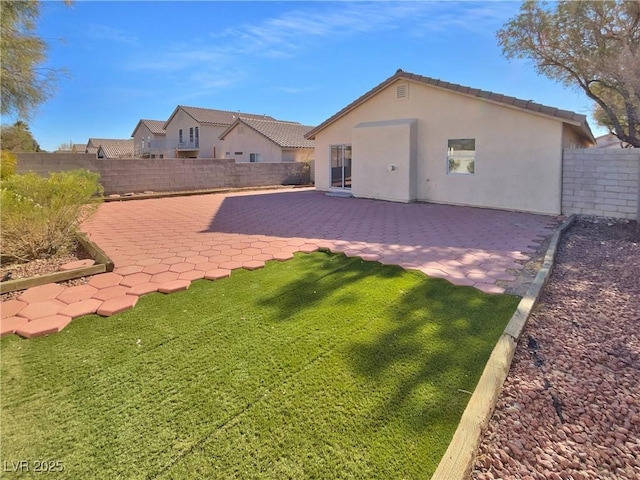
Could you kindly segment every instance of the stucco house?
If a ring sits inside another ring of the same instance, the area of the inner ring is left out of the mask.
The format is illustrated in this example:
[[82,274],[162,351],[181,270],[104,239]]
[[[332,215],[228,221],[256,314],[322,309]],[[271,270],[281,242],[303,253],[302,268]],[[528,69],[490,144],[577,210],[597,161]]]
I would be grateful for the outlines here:
[[179,105],[163,125],[166,135],[167,152],[164,158],[222,158],[225,151],[219,136],[239,117],[276,120],[270,116],[186,106]]
[[631,146],[627,143],[622,141],[617,137],[611,133],[607,133],[596,138],[597,148],[628,148]]
[[131,136],[134,144],[134,153],[138,156],[153,158],[163,158],[167,148],[166,141],[166,133],[164,129],[165,121],[159,120],[141,119],[136,126]]
[[96,154],[97,158],[134,158],[134,144],[132,139],[116,139],[94,138],[90,138],[87,143],[86,149],[86,153]]
[[55,151],[54,153],[86,153],[87,146],[84,144],[70,143],[69,146],[65,145]]
[[395,74],[364,94],[306,134],[306,138],[315,140],[315,180],[317,190],[346,192],[358,197],[404,202],[420,201],[515,210],[558,215],[561,211],[563,149],[595,146],[595,141],[584,115],[398,70]]
[[312,160],[314,152],[314,141],[305,138],[305,134],[313,128],[299,123],[258,118],[238,117],[219,137],[225,148],[224,156],[228,158],[234,158],[236,162],[299,162]]

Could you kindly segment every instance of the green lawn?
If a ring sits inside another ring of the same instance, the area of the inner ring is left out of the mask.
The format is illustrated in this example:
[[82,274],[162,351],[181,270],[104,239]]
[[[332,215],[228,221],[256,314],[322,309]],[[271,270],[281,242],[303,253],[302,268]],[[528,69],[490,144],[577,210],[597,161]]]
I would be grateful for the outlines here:
[[[168,295],[152,294],[141,298],[134,310],[108,318],[89,316],[74,320],[62,333],[26,341],[14,336],[1,339],[1,428],[0,467],[9,478],[12,462],[46,460],[63,462],[67,478],[155,478],[168,479],[333,478],[396,479],[426,478],[434,471],[471,396],[460,390],[473,390],[492,349],[520,299],[505,295],[490,295],[402,269],[318,251],[284,263],[270,262],[261,271],[234,271],[229,280],[194,282],[188,291]],[[32,471],[15,477],[43,477]]]

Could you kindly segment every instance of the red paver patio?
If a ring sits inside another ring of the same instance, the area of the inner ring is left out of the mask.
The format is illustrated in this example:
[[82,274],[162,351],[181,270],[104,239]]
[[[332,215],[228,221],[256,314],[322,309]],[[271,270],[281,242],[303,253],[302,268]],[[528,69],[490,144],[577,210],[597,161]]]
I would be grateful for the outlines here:
[[264,266],[265,260],[290,260],[295,252],[312,252],[320,248],[387,264],[395,264],[461,285],[468,285],[489,293],[502,293],[505,289],[496,282],[511,282],[515,277],[509,270],[523,269],[522,264],[558,223],[555,217],[477,208],[419,203],[406,204],[349,198],[328,197],[324,193],[311,190],[294,189],[176,197],[105,203],[81,227],[117,264],[114,272],[92,276],[87,286],[67,288],[54,284],[28,289],[18,299],[1,303],[3,318],[26,317],[31,320],[16,330],[27,337],[62,328],[69,322],[54,318],[55,327],[41,321],[44,330],[28,326],[42,316],[70,318],[85,310],[107,316],[132,308],[140,295],[160,290],[168,292],[188,288],[191,281],[202,278],[214,280],[226,277],[236,268],[255,269]]

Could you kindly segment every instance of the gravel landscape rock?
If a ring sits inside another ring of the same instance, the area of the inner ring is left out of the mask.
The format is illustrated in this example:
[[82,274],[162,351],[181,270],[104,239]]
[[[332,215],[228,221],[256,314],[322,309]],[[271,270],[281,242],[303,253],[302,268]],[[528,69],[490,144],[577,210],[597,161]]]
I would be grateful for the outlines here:
[[640,472],[640,236],[635,222],[580,217],[563,237],[552,276],[530,318],[517,348],[510,371],[477,455],[472,477],[477,480],[498,479],[639,479]]
[[[12,280],[23,279],[58,272],[61,266],[68,263],[79,260],[90,259],[91,255],[78,243],[75,249],[70,252],[56,255],[51,257],[33,260],[25,263],[4,263],[0,264],[0,279],[7,275]],[[0,294],[0,301],[7,301],[16,298],[23,293],[22,290]],[[72,286],[87,283],[86,276],[81,278],[60,282],[61,285],[68,286]]]

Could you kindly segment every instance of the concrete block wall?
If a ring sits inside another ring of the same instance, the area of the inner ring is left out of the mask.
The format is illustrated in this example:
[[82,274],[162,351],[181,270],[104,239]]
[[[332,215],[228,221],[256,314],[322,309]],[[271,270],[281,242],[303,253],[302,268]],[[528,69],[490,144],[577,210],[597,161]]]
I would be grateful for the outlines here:
[[100,171],[98,163],[101,161],[97,159],[95,154],[77,153],[17,153],[17,173],[21,173],[34,172],[40,175],[47,175],[53,172],[81,169],[81,168],[96,172]]
[[127,159],[96,159],[94,155],[64,154],[18,154],[18,173],[33,171],[41,175],[47,175],[51,172],[84,168],[98,172],[107,195],[114,194],[137,193],[151,190],[155,192],[266,186],[288,184],[294,185],[304,183],[303,164],[299,163],[237,163],[232,159],[193,159],[189,158],[177,159],[143,159],[139,158]]
[[590,148],[588,149],[564,149],[563,155],[562,214],[579,214],[640,220],[640,149],[624,149]]

